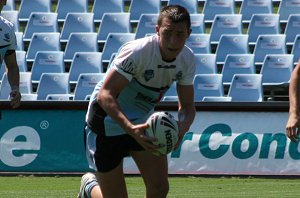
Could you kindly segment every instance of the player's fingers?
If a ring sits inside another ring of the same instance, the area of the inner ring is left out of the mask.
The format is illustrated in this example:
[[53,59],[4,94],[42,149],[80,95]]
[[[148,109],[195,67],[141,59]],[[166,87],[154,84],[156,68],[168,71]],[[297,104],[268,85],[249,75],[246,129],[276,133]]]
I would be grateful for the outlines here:
[[12,98],[10,102],[10,105],[14,108],[16,108],[20,106],[20,99],[18,98]]
[[287,127],[286,129],[286,133],[288,137],[291,141],[296,142],[298,141],[298,132],[297,128],[293,127]]
[[149,125],[146,123],[141,124],[139,126],[140,128],[145,130],[145,129],[149,128]]
[[148,151],[153,152],[157,151],[157,150],[159,147],[158,146],[153,144],[154,143],[148,142],[143,142],[142,145],[144,149]]

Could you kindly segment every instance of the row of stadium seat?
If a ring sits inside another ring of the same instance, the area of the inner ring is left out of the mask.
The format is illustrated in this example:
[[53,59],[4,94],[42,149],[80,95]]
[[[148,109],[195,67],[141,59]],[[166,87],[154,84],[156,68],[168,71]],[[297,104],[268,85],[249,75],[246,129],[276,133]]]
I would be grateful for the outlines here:
[[[222,74],[197,74],[194,78],[194,91],[195,95],[194,97],[195,101],[223,101],[246,102],[260,102],[264,101],[264,94],[262,81],[263,77],[261,74],[234,74],[230,83],[229,90],[227,94],[225,94],[223,85],[222,80]],[[174,83],[173,85],[168,91],[165,96],[162,100],[165,101],[178,101],[175,85]]]
[[[137,21],[142,13],[158,13],[162,5],[171,4],[179,4],[185,6],[192,15],[201,12],[205,14],[205,21],[213,21],[215,14],[236,14],[238,9],[239,13],[243,15],[243,20],[249,20],[252,13],[274,13],[273,2],[272,0],[257,1],[258,0],[242,0],[242,2],[239,10],[235,4],[236,0],[219,1],[221,0],[205,0],[202,10],[198,0],[170,0],[166,1],[156,0],[132,0],[128,1],[118,0],[95,0],[91,11],[95,16],[95,20],[100,22],[103,14],[109,12],[125,12],[125,2],[130,3],[129,5],[128,12],[131,13],[130,18],[131,21]],[[52,5],[54,3],[50,0],[22,0],[18,10],[19,12],[19,21],[27,21],[31,12],[52,12]],[[89,12],[88,0],[58,0],[54,11],[58,14],[58,21],[64,21],[68,12]],[[299,0],[280,0],[279,3],[278,12],[282,21],[287,20],[289,14],[295,14],[299,13]],[[4,10],[16,10],[15,2],[14,0],[10,0]]]
[[[36,92],[32,92],[31,73],[29,72],[20,72],[20,90],[25,100],[87,100],[100,79],[104,77],[104,73],[84,73],[79,75],[77,84],[73,92],[70,91],[69,76],[67,73],[44,73],[41,77]],[[222,74],[196,74],[194,80],[195,101],[203,101],[205,97],[230,97],[231,101],[238,101],[259,102],[263,101],[263,85],[262,83],[263,75],[259,74],[234,74],[227,95],[224,94],[224,90],[222,82]],[[0,88],[0,99],[8,99],[10,90],[10,89],[6,75],[5,73],[2,78],[2,82]],[[175,91],[174,84],[167,93],[163,101],[171,98],[177,100],[177,95]]]
[[[62,44],[68,42],[71,33],[80,32],[89,32],[97,34],[97,41],[102,44],[106,42],[108,34],[113,32],[122,33],[131,33],[135,34],[135,38],[140,38],[148,34],[154,34],[157,15],[149,14],[142,15],[139,24],[135,33],[131,31],[129,23],[129,16],[125,13],[121,14],[119,13],[109,14],[105,15],[107,20],[103,21],[97,33],[94,30],[92,19],[88,14],[70,13],[70,23],[66,24],[60,32],[58,31],[58,27],[52,24],[57,20],[49,20],[51,19],[50,15],[55,15],[57,14],[32,13],[32,19],[28,24],[24,33],[20,32],[17,33],[19,44],[18,50],[24,50],[22,41],[27,42],[31,41],[33,33],[42,32],[59,32],[59,40]],[[244,33],[241,23],[241,15],[218,15],[216,16],[209,33],[209,42],[212,44],[218,44],[220,38],[223,34],[248,34],[248,41],[250,45],[254,45],[256,43],[257,39],[260,34],[282,34],[286,35],[286,42],[289,48],[294,43],[296,35],[299,34],[300,15],[291,15],[286,27],[283,32],[280,27],[279,22],[279,16],[276,14],[262,14],[258,15],[253,15],[251,22],[246,33]],[[205,28],[203,25],[203,17],[202,13],[197,15],[192,15],[192,24],[193,34],[203,34]],[[89,18],[90,23],[86,22]]]
[[[209,54],[211,53],[216,54],[216,62],[219,64],[224,64],[225,59],[228,54],[254,54],[254,60],[255,64],[261,64],[267,54],[294,54],[294,63],[296,64],[299,58],[300,52],[300,34],[296,36],[291,52],[289,52],[286,42],[286,34],[264,34],[259,36],[253,47],[253,53],[251,50],[247,34],[226,34],[222,35],[214,53],[211,47],[209,34],[191,34],[186,43],[194,52],[196,54]],[[61,48],[61,44],[59,40],[60,36],[59,33],[34,33],[34,34],[27,50],[26,57],[26,62],[33,62],[38,51],[64,51],[64,56],[63,58],[65,62],[71,62],[76,52],[102,52],[102,62],[107,65],[111,58],[112,54],[116,53],[120,46],[126,42],[135,39],[135,33],[109,33],[102,50],[99,50],[99,46],[97,43],[97,33],[72,33],[64,49]],[[20,52],[25,50],[19,47],[23,44],[21,42],[18,49]]]
[[[31,77],[32,83],[39,83],[40,78],[43,73],[65,73],[65,72],[69,73],[69,77],[70,83],[77,83],[78,76],[82,73],[104,73],[104,69],[102,65],[102,53],[98,52],[79,52],[75,53],[69,68],[67,68],[63,58],[63,51],[42,51],[38,52],[32,65],[30,69],[29,69],[27,64],[25,60],[25,51],[17,51],[17,60],[19,67],[20,72],[31,72]],[[1,78],[5,71],[5,66],[3,65],[0,70],[0,74]]]
[[[148,33],[155,33],[155,26],[158,18],[158,14],[142,14],[140,18],[136,29],[133,29],[130,23],[130,13],[107,13],[103,15],[102,22],[97,31],[93,19],[93,13],[68,13],[66,20],[61,29],[58,26],[56,13],[38,13],[32,12],[23,33],[23,41],[30,41],[34,32],[60,32],[60,38],[61,42],[67,42],[71,32],[97,32],[97,38],[99,42],[104,42],[108,34],[112,32],[125,33],[135,33],[137,38],[143,37]],[[211,35],[211,42],[217,42],[223,33],[238,34],[247,33],[249,36],[249,42],[255,42],[259,34],[278,34],[283,33],[287,35],[287,42],[293,42],[296,34],[300,33],[299,29],[300,19],[300,14],[296,14],[290,15],[286,25],[280,25],[280,15],[276,14],[253,14],[247,29],[242,23],[242,15],[238,14],[225,14],[221,15],[216,15],[209,31]],[[204,14],[192,14],[191,19],[192,33],[206,33],[206,26],[204,22]],[[15,32],[21,32],[17,18],[18,11],[7,11],[0,14],[13,23],[14,22]]]
[[[44,100],[48,99],[57,100],[71,100],[69,99],[78,100],[86,100],[88,96],[92,93],[93,89],[100,79],[104,77],[104,73],[84,73],[79,75],[74,91],[72,93],[70,88],[69,79],[69,74],[65,73],[44,73],[42,74],[36,91],[33,91],[33,85],[31,79],[32,73],[28,72],[20,72],[20,91],[22,94],[24,100]],[[6,74],[3,74],[2,81],[0,88],[0,100],[6,100],[9,98],[10,88],[7,78]]]
[[[263,83],[285,83],[289,81],[291,73],[294,67],[293,60],[293,55],[289,54],[267,54],[261,66],[261,67],[255,65],[253,54],[230,54],[226,56],[223,67],[218,67],[216,60],[216,54],[195,54],[196,64],[196,74],[215,74],[219,73],[223,74],[223,84],[230,84],[233,75],[237,73],[260,73],[264,75]],[[98,52],[76,52],[71,62],[70,68],[66,68],[63,58],[63,52],[59,51],[52,51],[38,52],[32,66],[29,71],[25,59],[25,51],[17,51],[17,60],[21,72],[31,72],[32,74],[31,79],[33,83],[39,83],[40,76],[44,73],[69,73],[69,77],[70,83],[77,83],[78,76],[82,73],[104,73],[105,69],[102,62],[102,53]],[[0,77],[5,73],[5,68],[3,64],[0,71]]]

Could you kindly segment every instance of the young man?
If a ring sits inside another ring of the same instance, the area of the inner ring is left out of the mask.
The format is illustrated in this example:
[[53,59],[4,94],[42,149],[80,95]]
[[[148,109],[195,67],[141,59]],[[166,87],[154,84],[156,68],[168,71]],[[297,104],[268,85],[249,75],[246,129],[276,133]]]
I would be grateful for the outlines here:
[[[19,91],[19,68],[17,64],[15,51],[17,46],[16,41],[16,37],[14,31],[13,24],[7,20],[0,16],[0,34],[1,38],[0,43],[0,67],[4,59],[6,66],[6,72],[11,89],[10,96],[11,103],[10,101],[10,103],[13,108],[18,108],[16,107],[20,106],[21,95]],[[0,0],[0,13],[6,4],[6,0]]]
[[300,124],[300,116],[299,112],[300,104],[300,91],[299,93],[300,87],[300,58],[297,65],[295,68],[292,73],[290,82],[289,91],[289,117],[286,126],[286,132],[287,136],[291,139],[291,141],[295,142],[299,140],[300,130],[299,132]]
[[86,150],[90,167],[96,169],[96,176],[91,173],[85,174],[82,178],[79,197],[100,197],[117,198],[128,197],[123,170],[123,158],[130,155],[137,165],[145,183],[147,198],[161,198],[166,197],[169,189],[167,156],[157,156],[152,153],[158,148],[152,143],[156,139],[145,136],[144,130],[149,126],[144,122],[154,111],[155,106],[174,81],[176,81],[179,99],[178,120],[180,141],[189,128],[193,121],[195,114],[193,83],[195,72],[194,53],[184,45],[191,32],[190,25],[190,17],[188,11],[183,7],[174,5],[165,7],[161,10],[156,28],[157,35],[147,37],[129,42],[122,46],[107,72],[104,80],[98,83],[91,97],[86,119]]

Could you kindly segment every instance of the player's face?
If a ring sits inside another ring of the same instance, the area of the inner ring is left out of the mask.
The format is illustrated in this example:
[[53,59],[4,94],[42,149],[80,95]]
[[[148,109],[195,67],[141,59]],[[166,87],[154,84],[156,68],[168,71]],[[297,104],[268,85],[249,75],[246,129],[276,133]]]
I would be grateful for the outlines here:
[[187,25],[185,22],[177,23],[172,23],[171,19],[165,18],[162,21],[162,22],[161,26],[157,26],[156,29],[157,32],[159,37],[159,44],[161,53],[163,60],[167,61],[171,61],[177,58],[175,57],[180,53],[183,48],[187,38],[188,38],[190,34],[190,30],[188,30]]
[[6,6],[6,1],[8,0],[0,0],[0,10],[1,12],[4,6],[5,4]]

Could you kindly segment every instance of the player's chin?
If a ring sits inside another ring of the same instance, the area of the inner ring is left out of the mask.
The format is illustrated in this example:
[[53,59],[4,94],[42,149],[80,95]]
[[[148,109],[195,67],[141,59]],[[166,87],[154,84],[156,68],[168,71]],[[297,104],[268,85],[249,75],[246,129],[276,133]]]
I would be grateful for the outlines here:
[[181,52],[178,50],[168,50],[168,56],[170,60],[176,59],[177,55]]

